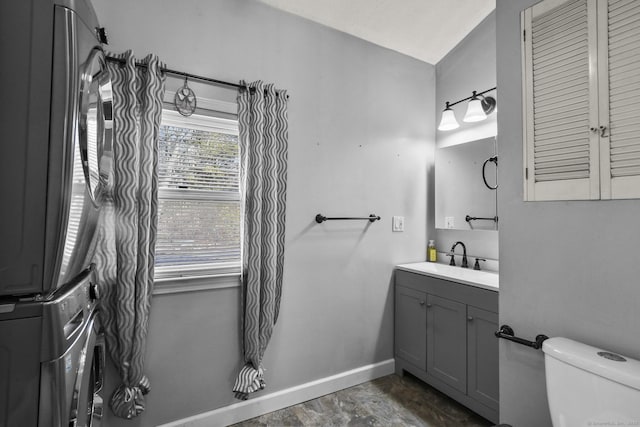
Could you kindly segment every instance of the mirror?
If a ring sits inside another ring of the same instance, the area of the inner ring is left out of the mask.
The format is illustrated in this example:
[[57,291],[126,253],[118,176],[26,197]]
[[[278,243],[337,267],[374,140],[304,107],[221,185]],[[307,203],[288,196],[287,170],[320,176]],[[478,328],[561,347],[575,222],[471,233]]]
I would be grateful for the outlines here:
[[489,189],[497,187],[497,170],[496,137],[492,137],[436,149],[435,163],[435,203],[436,228],[443,229],[474,230],[498,230],[497,213],[497,189]]

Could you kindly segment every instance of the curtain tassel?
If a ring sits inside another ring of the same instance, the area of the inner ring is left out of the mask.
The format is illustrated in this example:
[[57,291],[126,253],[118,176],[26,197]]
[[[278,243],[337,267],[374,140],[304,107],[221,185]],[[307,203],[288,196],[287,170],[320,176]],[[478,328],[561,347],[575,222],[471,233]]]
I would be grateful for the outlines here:
[[264,380],[264,370],[261,365],[258,369],[255,369],[251,363],[247,363],[241,370],[239,373],[232,391],[235,392],[235,397],[240,400],[247,400],[250,393],[252,393],[264,389],[266,384]]
[[146,406],[144,397],[150,390],[150,380],[144,375],[137,386],[126,386],[124,383],[115,389],[111,397],[110,406],[115,415],[122,418],[129,419],[136,417],[144,411]]

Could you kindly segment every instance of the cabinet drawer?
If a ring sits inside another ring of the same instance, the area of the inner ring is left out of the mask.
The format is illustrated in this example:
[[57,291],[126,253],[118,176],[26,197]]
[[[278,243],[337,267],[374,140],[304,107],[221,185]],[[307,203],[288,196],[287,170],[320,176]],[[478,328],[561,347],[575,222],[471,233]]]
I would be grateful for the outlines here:
[[493,312],[498,312],[498,292],[456,282],[410,272],[401,270],[395,270],[395,284],[430,294],[437,295],[451,300],[460,302]]

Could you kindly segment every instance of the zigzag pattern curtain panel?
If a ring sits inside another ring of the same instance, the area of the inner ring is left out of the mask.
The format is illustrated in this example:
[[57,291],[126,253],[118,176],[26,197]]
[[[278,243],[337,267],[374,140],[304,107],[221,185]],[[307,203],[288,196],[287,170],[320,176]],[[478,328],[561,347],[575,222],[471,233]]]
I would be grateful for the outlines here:
[[122,383],[111,396],[110,405],[115,415],[128,419],[137,416],[145,409],[144,395],[149,392],[149,380],[144,376],[143,371],[150,303],[153,286],[156,232],[157,228],[158,156],[157,143],[165,84],[157,57],[150,55],[144,59],[148,69],[136,68],[133,54],[129,51],[120,56],[127,61],[124,65],[109,63],[108,67],[112,80],[114,103],[114,174],[108,189],[96,241],[96,254],[93,260],[102,293],[100,306],[110,355],[119,372]]
[[265,385],[262,360],[278,316],[282,289],[284,251],[288,134],[286,91],[276,90],[272,84],[264,85],[260,80],[248,85],[250,89],[242,91],[238,98],[239,139],[241,162],[240,177],[244,224],[243,235],[243,335],[244,365],[237,377],[233,390],[238,399],[246,400],[250,393],[263,389]]

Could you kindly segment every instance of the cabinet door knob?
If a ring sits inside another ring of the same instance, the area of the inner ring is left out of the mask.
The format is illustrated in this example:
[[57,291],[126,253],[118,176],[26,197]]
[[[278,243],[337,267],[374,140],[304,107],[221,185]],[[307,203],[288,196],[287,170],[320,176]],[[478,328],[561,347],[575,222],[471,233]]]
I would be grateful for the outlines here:
[[473,317],[469,316],[467,318],[468,321],[472,321],[473,319]]
[[425,301],[422,300],[418,303],[421,305],[425,305]]
[[600,136],[603,137],[609,137],[606,134],[607,127],[603,125],[602,124],[599,128],[601,133]]

